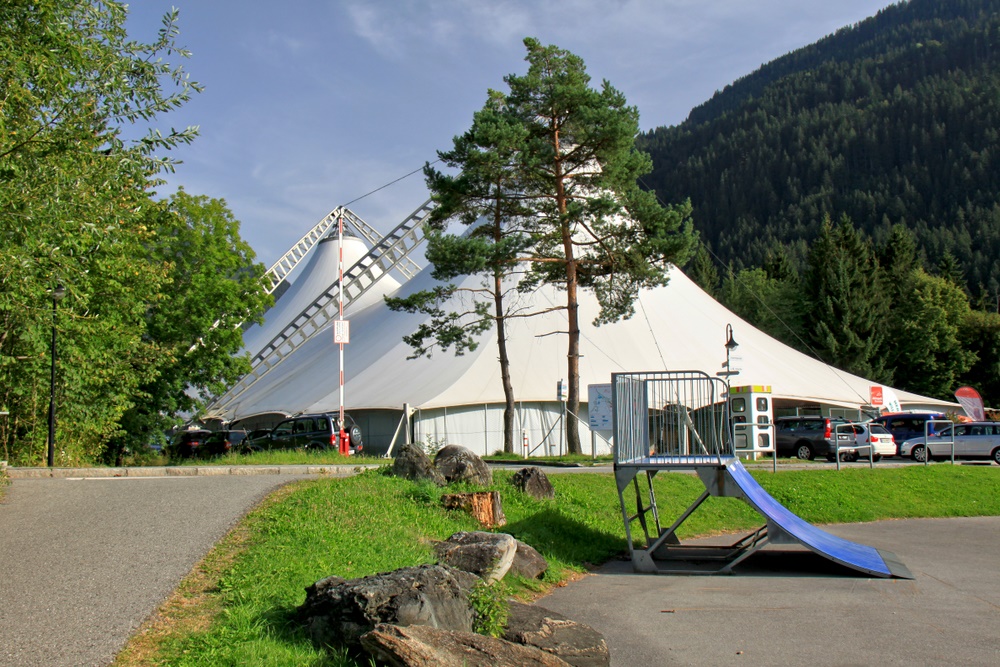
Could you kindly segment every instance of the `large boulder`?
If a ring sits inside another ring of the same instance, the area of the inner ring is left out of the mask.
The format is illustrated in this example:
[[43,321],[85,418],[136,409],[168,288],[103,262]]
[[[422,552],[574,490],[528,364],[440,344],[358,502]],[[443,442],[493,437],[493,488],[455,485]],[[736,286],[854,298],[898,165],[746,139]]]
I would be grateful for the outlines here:
[[446,540],[435,545],[435,551],[441,564],[475,574],[490,583],[502,579],[510,568],[514,560],[518,547],[518,541],[509,534],[476,531],[455,533]]
[[466,482],[481,486],[489,486],[492,482],[492,472],[486,463],[477,455],[467,448],[459,445],[448,445],[439,450],[434,460],[434,465],[449,483],[458,482]]
[[362,636],[381,623],[400,625],[427,625],[448,630],[471,632],[474,613],[467,594],[480,579],[473,574],[441,565],[425,565],[349,580],[338,577],[330,577],[319,581],[306,589],[306,600],[298,609],[298,616],[315,645],[357,647]]
[[521,491],[537,499],[551,499],[555,497],[555,492],[553,486],[542,470],[537,467],[527,467],[520,470],[513,475],[509,482]]
[[555,612],[533,605],[510,601],[508,623],[502,638],[512,642],[532,646],[557,657],[575,667],[608,667],[610,663],[610,651],[602,635],[591,627],[571,620]]
[[544,652],[539,649],[473,633],[449,631],[423,626],[400,627],[389,625],[378,625],[375,629],[361,637],[361,644],[371,657],[378,661],[397,667],[568,667],[568,663],[550,653]]
[[392,474],[397,477],[418,481],[430,481],[439,486],[446,486],[446,479],[436,468],[428,456],[421,447],[415,444],[406,444],[401,447],[395,458],[392,469]]
[[531,546],[521,541],[517,541],[517,548],[509,573],[517,575],[527,579],[537,579],[542,577],[548,567],[547,561],[538,551]]

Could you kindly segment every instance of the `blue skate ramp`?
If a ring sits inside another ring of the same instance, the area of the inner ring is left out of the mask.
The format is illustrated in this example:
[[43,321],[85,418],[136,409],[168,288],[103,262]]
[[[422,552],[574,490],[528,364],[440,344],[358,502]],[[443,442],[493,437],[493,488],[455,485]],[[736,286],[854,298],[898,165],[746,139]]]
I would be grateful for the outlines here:
[[726,473],[741,491],[743,499],[767,519],[770,542],[774,542],[775,535],[771,535],[775,526],[788,536],[819,555],[845,566],[878,577],[914,578],[908,569],[891,553],[879,550],[873,547],[849,541],[829,533],[803,520],[778,502],[753,478],[739,460],[735,458],[726,463]]

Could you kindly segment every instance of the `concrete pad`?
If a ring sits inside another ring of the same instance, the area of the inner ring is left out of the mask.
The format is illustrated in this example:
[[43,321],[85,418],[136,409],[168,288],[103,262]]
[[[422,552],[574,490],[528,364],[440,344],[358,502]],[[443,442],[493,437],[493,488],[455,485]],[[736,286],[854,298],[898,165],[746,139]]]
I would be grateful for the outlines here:
[[602,631],[611,649],[612,665],[873,665],[1000,665],[1000,517],[975,518],[902,520],[826,527],[833,534],[895,553],[914,575],[914,580],[869,578],[835,564],[804,549],[771,546],[743,561],[732,576],[683,576],[634,574],[629,560],[615,561],[539,600],[538,604]]

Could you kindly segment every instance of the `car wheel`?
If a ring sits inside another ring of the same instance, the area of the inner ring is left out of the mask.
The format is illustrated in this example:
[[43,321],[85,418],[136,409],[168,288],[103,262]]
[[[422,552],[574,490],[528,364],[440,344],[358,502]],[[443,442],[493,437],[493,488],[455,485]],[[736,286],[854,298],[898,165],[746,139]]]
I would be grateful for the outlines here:
[[858,453],[844,452],[840,454],[841,461],[846,462],[854,462],[858,460]]
[[881,461],[882,457],[882,455],[875,454],[877,455],[873,455],[872,458],[873,462],[877,462]]
[[1000,447],[997,447],[992,453],[992,460],[997,463],[1000,464]]
[[926,458],[926,448],[922,445],[916,445],[911,450],[911,458],[918,462],[925,462]]
[[350,429],[349,439],[352,447],[359,449],[363,446],[362,435],[361,429],[357,425],[353,425]]
[[806,444],[799,444],[796,449],[796,457],[803,460],[812,460],[814,457],[814,453],[810,445]]

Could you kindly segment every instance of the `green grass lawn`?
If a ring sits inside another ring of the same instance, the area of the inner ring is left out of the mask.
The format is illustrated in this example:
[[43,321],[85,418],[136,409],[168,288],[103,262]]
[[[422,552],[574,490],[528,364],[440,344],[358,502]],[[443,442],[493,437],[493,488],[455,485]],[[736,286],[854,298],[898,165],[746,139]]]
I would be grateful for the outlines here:
[[[354,665],[348,658],[315,649],[294,619],[295,608],[303,601],[305,587],[330,574],[351,578],[434,561],[433,543],[461,530],[478,530],[477,524],[464,513],[441,509],[440,494],[454,491],[385,476],[383,468],[350,478],[309,480],[287,486],[251,513],[186,580],[172,600],[162,609],[159,621],[146,627],[119,657],[115,665]],[[754,477],[777,499],[806,520],[815,523],[857,522],[892,518],[1000,515],[1000,468],[936,465],[874,470],[753,472]],[[526,596],[562,582],[593,565],[622,555],[626,547],[621,511],[612,475],[599,473],[551,474],[557,498],[541,502],[518,492],[508,483],[513,471],[496,471],[493,489],[500,491],[508,524],[500,529],[536,547],[549,561],[550,569],[541,582],[514,581],[513,592]],[[681,537],[755,528],[763,522],[746,504],[732,498],[711,498],[682,526]],[[660,473],[654,480],[661,517],[668,524],[705,489],[695,476]]]

